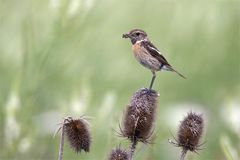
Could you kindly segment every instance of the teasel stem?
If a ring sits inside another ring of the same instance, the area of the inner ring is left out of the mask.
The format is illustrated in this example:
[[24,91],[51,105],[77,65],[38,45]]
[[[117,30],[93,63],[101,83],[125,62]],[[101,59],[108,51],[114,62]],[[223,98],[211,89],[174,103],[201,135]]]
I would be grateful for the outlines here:
[[186,155],[187,151],[186,149],[183,149],[180,157],[180,160],[184,160]]
[[66,119],[64,119],[61,129],[61,133],[60,142],[59,149],[58,160],[62,160],[63,158],[63,153],[64,143],[64,139],[65,127]]
[[138,140],[134,137],[130,147],[130,160],[133,160],[133,156],[136,149],[137,141]]

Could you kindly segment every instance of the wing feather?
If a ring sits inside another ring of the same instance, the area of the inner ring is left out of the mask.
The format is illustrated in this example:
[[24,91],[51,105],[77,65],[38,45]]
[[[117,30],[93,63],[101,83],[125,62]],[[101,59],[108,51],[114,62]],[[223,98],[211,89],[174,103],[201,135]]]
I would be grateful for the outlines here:
[[156,47],[149,41],[142,41],[142,43],[141,43],[146,50],[147,50],[149,54],[155,58],[163,65],[165,65],[171,67],[171,66],[166,59]]

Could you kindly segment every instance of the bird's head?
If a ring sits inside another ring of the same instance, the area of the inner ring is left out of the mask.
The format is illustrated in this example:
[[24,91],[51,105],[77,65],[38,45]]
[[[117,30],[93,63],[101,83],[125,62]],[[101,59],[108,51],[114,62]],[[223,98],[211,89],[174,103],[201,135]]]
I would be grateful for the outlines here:
[[130,38],[130,39],[132,43],[133,44],[134,44],[138,41],[140,41],[146,39],[147,39],[147,35],[146,32],[140,29],[134,29],[132,30],[128,33],[122,35],[122,38]]

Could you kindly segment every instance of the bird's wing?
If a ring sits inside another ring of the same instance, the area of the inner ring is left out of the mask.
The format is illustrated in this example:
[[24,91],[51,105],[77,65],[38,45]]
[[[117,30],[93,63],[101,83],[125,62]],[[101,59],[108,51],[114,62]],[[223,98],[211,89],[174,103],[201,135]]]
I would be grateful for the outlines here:
[[156,47],[149,41],[142,41],[142,43],[143,47],[147,50],[149,54],[155,58],[163,65],[165,65],[171,67],[171,66],[166,59]]

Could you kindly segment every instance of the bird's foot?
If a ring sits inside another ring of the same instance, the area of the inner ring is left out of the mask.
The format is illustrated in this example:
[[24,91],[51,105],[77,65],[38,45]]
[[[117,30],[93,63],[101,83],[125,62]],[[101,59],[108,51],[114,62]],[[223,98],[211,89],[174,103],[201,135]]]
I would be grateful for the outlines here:
[[150,89],[152,88],[143,88],[143,95],[146,94],[148,95],[153,93],[157,91]]

